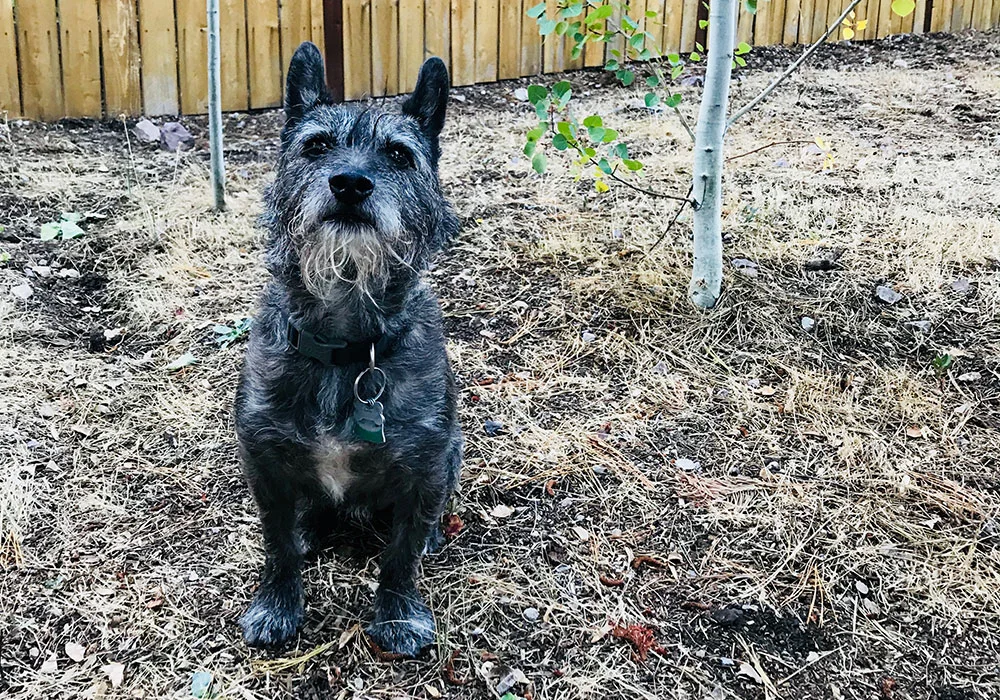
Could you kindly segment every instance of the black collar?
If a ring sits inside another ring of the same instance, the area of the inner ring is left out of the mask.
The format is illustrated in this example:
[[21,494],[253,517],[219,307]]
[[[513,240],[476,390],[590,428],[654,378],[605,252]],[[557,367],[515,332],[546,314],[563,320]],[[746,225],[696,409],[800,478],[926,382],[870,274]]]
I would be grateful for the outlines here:
[[287,324],[286,338],[289,346],[302,355],[318,361],[327,366],[335,365],[366,364],[370,361],[371,348],[374,343],[376,360],[385,356],[395,344],[396,337],[392,335],[385,335],[362,341],[348,341],[338,338],[329,338],[323,335],[302,330],[289,318]]

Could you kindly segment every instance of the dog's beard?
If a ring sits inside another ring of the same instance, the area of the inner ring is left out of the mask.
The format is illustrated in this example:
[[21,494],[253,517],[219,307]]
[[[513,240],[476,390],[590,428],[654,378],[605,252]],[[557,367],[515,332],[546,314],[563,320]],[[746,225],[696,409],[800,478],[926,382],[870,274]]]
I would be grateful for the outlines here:
[[389,226],[381,225],[377,227],[358,222],[322,221],[311,225],[302,224],[297,230],[300,276],[306,288],[314,297],[327,302],[334,302],[343,298],[345,291],[353,290],[377,307],[382,296],[398,274],[413,269],[411,254],[413,247],[406,239],[398,223]]

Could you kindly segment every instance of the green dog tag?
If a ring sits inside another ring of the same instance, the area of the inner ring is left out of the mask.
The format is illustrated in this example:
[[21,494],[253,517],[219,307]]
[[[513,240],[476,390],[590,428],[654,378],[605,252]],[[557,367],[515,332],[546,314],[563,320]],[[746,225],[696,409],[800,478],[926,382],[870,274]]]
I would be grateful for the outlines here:
[[353,434],[359,439],[374,444],[385,444],[383,404],[376,400],[363,401],[356,399],[354,406],[353,419]]

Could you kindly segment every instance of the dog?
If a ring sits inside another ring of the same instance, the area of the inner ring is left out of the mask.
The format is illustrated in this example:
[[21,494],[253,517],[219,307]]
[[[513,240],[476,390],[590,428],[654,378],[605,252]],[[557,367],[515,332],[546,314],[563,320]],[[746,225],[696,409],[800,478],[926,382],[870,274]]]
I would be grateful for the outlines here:
[[239,623],[248,646],[281,647],[295,636],[303,620],[304,600],[301,566],[316,525],[351,518],[353,513],[386,513],[391,524],[382,558],[373,619],[365,632],[382,651],[413,657],[434,640],[434,618],[415,585],[422,554],[441,544],[440,520],[458,481],[464,443],[457,417],[457,389],[447,356],[439,301],[421,277],[431,258],[458,233],[458,219],[439,187],[438,164],[449,86],[448,72],[442,60],[430,57],[422,66],[415,89],[398,112],[334,103],[326,89],[323,61],[318,49],[307,41],[296,50],[288,69],[277,176],[266,192],[261,223],[268,233],[265,260],[270,274],[250,336],[235,403],[235,418],[242,470],[258,506],[266,555],[258,591]]

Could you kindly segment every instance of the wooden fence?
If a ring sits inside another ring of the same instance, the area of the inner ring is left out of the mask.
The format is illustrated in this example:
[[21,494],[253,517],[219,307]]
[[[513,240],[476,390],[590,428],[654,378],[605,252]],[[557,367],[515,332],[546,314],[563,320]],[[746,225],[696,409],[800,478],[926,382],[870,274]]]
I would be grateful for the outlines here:
[[[456,86],[604,64],[610,45],[592,44],[578,60],[570,59],[568,40],[558,36],[540,37],[535,22],[524,13],[539,0],[220,0],[223,109],[231,112],[280,105],[284,68],[297,44],[309,39],[325,50],[333,91],[349,99],[398,93],[412,90],[420,64],[429,55],[445,59]],[[36,119],[127,114],[190,114],[206,112],[207,54],[205,0],[0,0],[0,112]],[[856,14],[868,24],[854,39],[865,40],[900,33],[992,28],[1000,26],[1000,0],[917,0],[916,12],[904,19],[890,13],[891,0],[862,0]],[[841,12],[847,0],[760,0],[756,16],[741,11],[738,39],[754,45],[811,43]],[[630,15],[638,18],[661,52],[690,52],[703,33],[698,21],[708,16],[701,0],[632,0]],[[552,17],[559,0],[547,0]],[[646,19],[647,10],[658,14]]]

